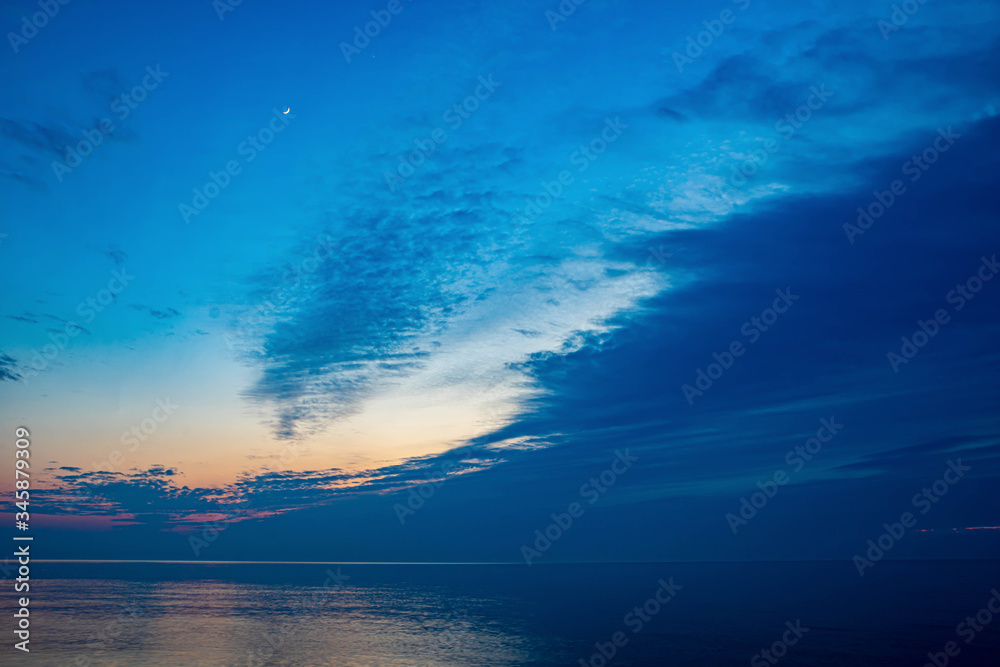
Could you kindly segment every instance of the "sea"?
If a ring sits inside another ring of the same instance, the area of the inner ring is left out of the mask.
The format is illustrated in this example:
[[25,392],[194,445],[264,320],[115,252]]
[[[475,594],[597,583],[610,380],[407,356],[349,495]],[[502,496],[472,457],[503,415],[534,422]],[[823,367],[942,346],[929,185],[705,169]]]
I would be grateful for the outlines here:
[[[502,666],[694,666],[751,665],[966,667],[1000,665],[1000,612],[1000,571],[1000,561],[881,561],[861,575],[850,561],[822,562],[496,564],[80,562],[32,562],[30,589],[30,654],[15,649],[12,618],[7,612],[0,659],[2,665],[243,667],[284,666]],[[13,581],[3,581],[8,610],[14,605]]]

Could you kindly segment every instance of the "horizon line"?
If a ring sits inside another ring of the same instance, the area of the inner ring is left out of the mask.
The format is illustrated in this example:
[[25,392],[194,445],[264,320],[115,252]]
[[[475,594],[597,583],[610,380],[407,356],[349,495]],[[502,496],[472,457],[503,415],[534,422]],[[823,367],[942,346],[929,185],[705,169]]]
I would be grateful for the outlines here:
[[[159,559],[33,559],[36,563],[119,564],[141,563],[154,564],[199,564],[210,565],[214,564],[299,565],[524,565],[524,561],[291,561],[269,560],[201,560]],[[688,564],[765,563],[850,562],[850,558],[835,559],[742,560],[696,560],[644,561],[551,561],[547,563],[533,563],[530,565],[586,565],[609,564],[631,565],[652,564]],[[1000,558],[910,558],[908,559],[883,559],[892,562],[944,562],[967,561],[1000,561]]]

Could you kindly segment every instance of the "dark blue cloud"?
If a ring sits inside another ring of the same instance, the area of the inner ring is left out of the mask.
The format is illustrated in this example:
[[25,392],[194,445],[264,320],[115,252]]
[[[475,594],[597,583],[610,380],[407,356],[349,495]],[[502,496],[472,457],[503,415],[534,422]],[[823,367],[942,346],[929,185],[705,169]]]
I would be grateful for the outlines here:
[[[127,200],[129,221],[96,237],[120,239],[140,217],[198,186],[258,120],[216,105],[213,95],[247,108],[270,107],[274,96],[300,94],[305,141],[287,135],[220,195],[184,236],[150,213],[151,247],[99,250],[115,266],[138,264],[153,294],[128,294],[129,308],[166,323],[189,316],[174,294],[208,305],[237,358],[255,373],[242,395],[266,416],[279,447],[345,423],[394,391],[468,409],[474,437],[435,444],[446,452],[364,469],[284,470],[280,455],[255,449],[245,474],[218,489],[186,486],[183,461],[114,473],[63,466],[39,500],[50,514],[113,517],[123,524],[104,545],[122,555],[190,555],[179,532],[214,516],[234,520],[212,554],[282,558],[352,559],[517,560],[520,547],[625,450],[639,458],[552,552],[551,559],[842,558],[909,506],[910,498],[960,458],[972,471],[922,524],[930,528],[997,524],[996,336],[1000,281],[988,283],[959,309],[948,295],[1000,252],[996,189],[998,124],[997,25],[988,6],[926,4],[904,28],[884,39],[875,25],[885,6],[827,2],[822,10],[792,2],[753,6],[682,73],[670,57],[706,16],[693,4],[632,8],[592,1],[552,32],[538,3],[493,6],[470,13],[456,3],[410,10],[355,64],[318,75],[294,60],[226,65],[227,81],[253,80],[253,94],[203,78],[204,58],[177,58],[173,103],[147,107],[159,176],[136,189],[155,193]],[[80,94],[64,111],[0,120],[5,156],[0,172],[24,183],[36,179],[118,91],[138,65],[89,68]],[[723,518],[776,473],[794,468],[794,452],[816,434],[823,420],[844,424],[737,536]],[[503,85],[394,188],[385,179],[488,74]],[[946,131],[960,137],[862,233],[844,230]],[[922,557],[989,554],[997,536],[975,535],[956,547],[949,534],[916,535],[893,554]],[[300,47],[289,58],[329,51],[330,23],[350,33],[351,13],[333,6],[296,29]],[[888,356],[942,307],[950,317],[918,353],[895,367]],[[820,87],[834,93],[785,137],[776,128]],[[68,310],[7,316],[14,327],[50,320],[65,324]],[[238,10],[244,26],[267,25],[275,15],[247,5]],[[784,293],[795,299],[766,329],[755,323]],[[134,332],[109,318],[93,329],[105,342]],[[475,411],[461,401],[493,391],[503,409]],[[210,32],[235,52],[245,52],[245,31]],[[18,379],[17,351],[0,357],[0,379]],[[116,186],[134,169],[108,159],[120,172],[93,172]],[[70,537],[51,535],[52,549],[84,556]],[[601,132],[616,118],[628,127],[612,143]],[[66,241],[62,251],[91,243],[89,229]],[[765,162],[751,164],[767,140],[780,142]],[[746,184],[729,184],[731,173],[749,165]],[[605,142],[599,158],[578,160],[597,141]],[[420,505],[403,524],[395,507]],[[721,363],[736,341],[745,353]],[[555,194],[563,170],[574,179]]]
[[21,376],[17,369],[18,369],[18,364],[14,358],[4,353],[0,352],[0,381],[14,381],[19,380]]
[[[929,513],[926,526],[992,525],[1000,508],[987,492],[1000,478],[1000,451],[990,405],[1000,356],[995,351],[1000,284],[988,284],[897,374],[885,355],[945,303],[945,294],[976,271],[981,259],[1000,249],[993,178],[1000,124],[991,119],[964,129],[964,141],[852,246],[841,228],[870,188],[817,197],[786,198],[709,228],[670,231],[655,241],[675,251],[668,268],[697,277],[653,299],[614,331],[580,338],[572,351],[537,354],[522,366],[541,390],[510,425],[446,454],[361,474],[339,471],[275,472],[245,477],[225,493],[272,510],[300,508],[299,512],[259,521],[260,532],[320,521],[353,530],[353,545],[319,540],[338,554],[371,557],[387,544],[408,558],[430,553],[412,542],[458,526],[468,541],[447,540],[435,554],[515,560],[519,546],[535,527],[576,497],[579,485],[608,466],[616,450],[628,449],[640,462],[590,513],[590,524],[564,546],[560,558],[610,556],[641,559],[693,557],[844,557],[871,528],[905,510],[912,495],[939,477],[949,461],[960,459],[973,469],[956,500]],[[825,417],[844,427],[740,535],[730,535],[723,517],[777,470],[790,470],[784,455],[811,437]],[[747,351],[690,406],[680,390],[734,340],[744,341]],[[800,297],[755,344],[740,332],[741,325],[773,303],[775,289],[787,288]],[[406,500],[405,488],[424,482],[429,471],[445,482],[410,524],[395,524],[392,506]],[[927,533],[906,548],[909,555],[948,554],[950,536]],[[141,512],[143,493],[165,493],[148,475],[137,481],[138,496],[118,496],[119,507]],[[207,501],[209,490],[188,490],[188,511],[226,511]],[[592,542],[604,530],[617,536],[617,546],[597,549]],[[979,554],[993,538],[979,534],[963,548]],[[907,152],[885,159],[882,172],[891,175]],[[160,512],[184,504],[156,502]],[[616,249],[641,256],[643,247]],[[447,460],[457,467],[440,473]]]

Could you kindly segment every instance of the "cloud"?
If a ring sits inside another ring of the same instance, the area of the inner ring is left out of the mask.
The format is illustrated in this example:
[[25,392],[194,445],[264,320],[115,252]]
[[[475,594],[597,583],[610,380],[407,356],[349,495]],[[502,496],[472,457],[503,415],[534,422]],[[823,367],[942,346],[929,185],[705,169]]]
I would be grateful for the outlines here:
[[165,320],[175,318],[180,316],[180,312],[172,308],[168,308],[165,310],[160,310],[147,306],[139,304],[128,304],[131,309],[146,313],[158,320]]
[[107,248],[101,251],[108,259],[112,260],[117,268],[122,268],[129,257],[123,250],[114,244],[110,244]]
[[37,190],[45,190],[52,172],[51,165],[53,161],[64,163],[67,148],[83,141],[85,131],[96,131],[102,133],[102,142],[133,141],[137,136],[125,127],[110,133],[104,133],[101,120],[111,116],[110,103],[124,90],[118,75],[112,68],[81,73],[81,90],[84,99],[76,99],[64,114],[38,113],[33,121],[0,116],[0,146],[3,156],[0,160],[0,175]]
[[65,146],[71,143],[75,140],[73,136],[61,128],[53,126],[49,126],[29,121],[17,121],[12,119],[0,118],[0,136],[10,140],[24,148],[41,153],[45,156],[62,158],[62,152]]
[[76,467],[57,468],[55,488],[40,491],[40,503],[43,513],[53,515],[63,514],[109,516],[161,526],[192,527],[201,525],[204,516],[211,515],[227,520],[241,521],[247,518],[282,515],[359,494],[380,495],[432,480],[439,480],[481,470],[500,459],[469,451],[450,452],[447,456],[417,459],[375,470],[349,473],[339,469],[296,471],[267,470],[244,474],[235,482],[219,488],[188,488],[176,480],[181,474],[175,469],[157,465],[145,470],[134,469],[124,472],[84,471]]
[[108,68],[101,70],[94,70],[81,73],[82,85],[84,92],[92,94],[106,106],[115,98],[120,96],[125,87],[120,74],[115,68]]
[[0,381],[17,381],[22,377],[18,370],[19,366],[14,358],[4,353],[0,352]]
[[[564,108],[553,102],[514,124],[503,120],[501,92],[440,147],[393,194],[380,183],[339,188],[321,218],[286,259],[254,276],[255,289],[229,318],[241,338],[240,351],[261,375],[245,396],[275,408],[272,429],[281,439],[307,438],[397,387],[463,381],[508,384],[508,411],[528,396],[512,370],[534,355],[571,353],[577,336],[625,325],[643,302],[677,282],[713,270],[710,264],[676,262],[669,273],[648,271],[648,247],[666,231],[714,226],[771,198],[842,192],[853,187],[888,155],[933,139],[933,126],[942,121],[972,122],[996,97],[982,84],[992,76],[974,65],[990,58],[994,47],[974,24],[957,24],[955,33],[976,33],[976,39],[951,39],[943,50],[885,48],[868,15],[843,15],[830,22],[791,20],[734,33],[735,51],[712,51],[699,65],[702,77],[692,73],[625,109]],[[634,126],[581,176],[588,184],[571,190],[532,224],[517,223],[518,212],[567,166],[572,152],[598,135],[604,117],[619,115]],[[774,130],[774,124],[806,102],[813,87],[826,85],[834,94],[744,188],[734,188],[725,181]],[[425,119],[410,117],[385,131],[402,148],[427,130]],[[335,251],[312,270],[302,270],[321,235],[330,238]],[[395,169],[398,155],[390,147],[368,156],[374,173]],[[632,136],[658,154],[672,157],[651,168]],[[493,350],[485,359],[474,359],[473,347]],[[950,71],[972,72],[958,78],[941,75]],[[499,331],[519,335],[517,344]],[[248,326],[248,311],[260,315]]]

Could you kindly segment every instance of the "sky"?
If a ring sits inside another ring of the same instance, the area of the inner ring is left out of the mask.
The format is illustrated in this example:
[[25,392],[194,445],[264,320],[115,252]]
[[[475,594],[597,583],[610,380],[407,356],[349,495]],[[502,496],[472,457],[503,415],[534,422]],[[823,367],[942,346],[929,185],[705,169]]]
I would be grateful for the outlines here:
[[915,518],[888,558],[978,558],[1000,547],[999,281],[997,207],[1000,6],[993,3],[918,3],[909,14],[885,2],[561,3],[552,1],[307,3],[291,6],[200,0],[157,6],[76,0],[43,21],[28,1],[4,4],[0,112],[0,281],[0,412],[5,460],[13,461],[15,426],[31,430],[33,520],[51,558],[135,558],[505,562],[850,559],[910,511]]

